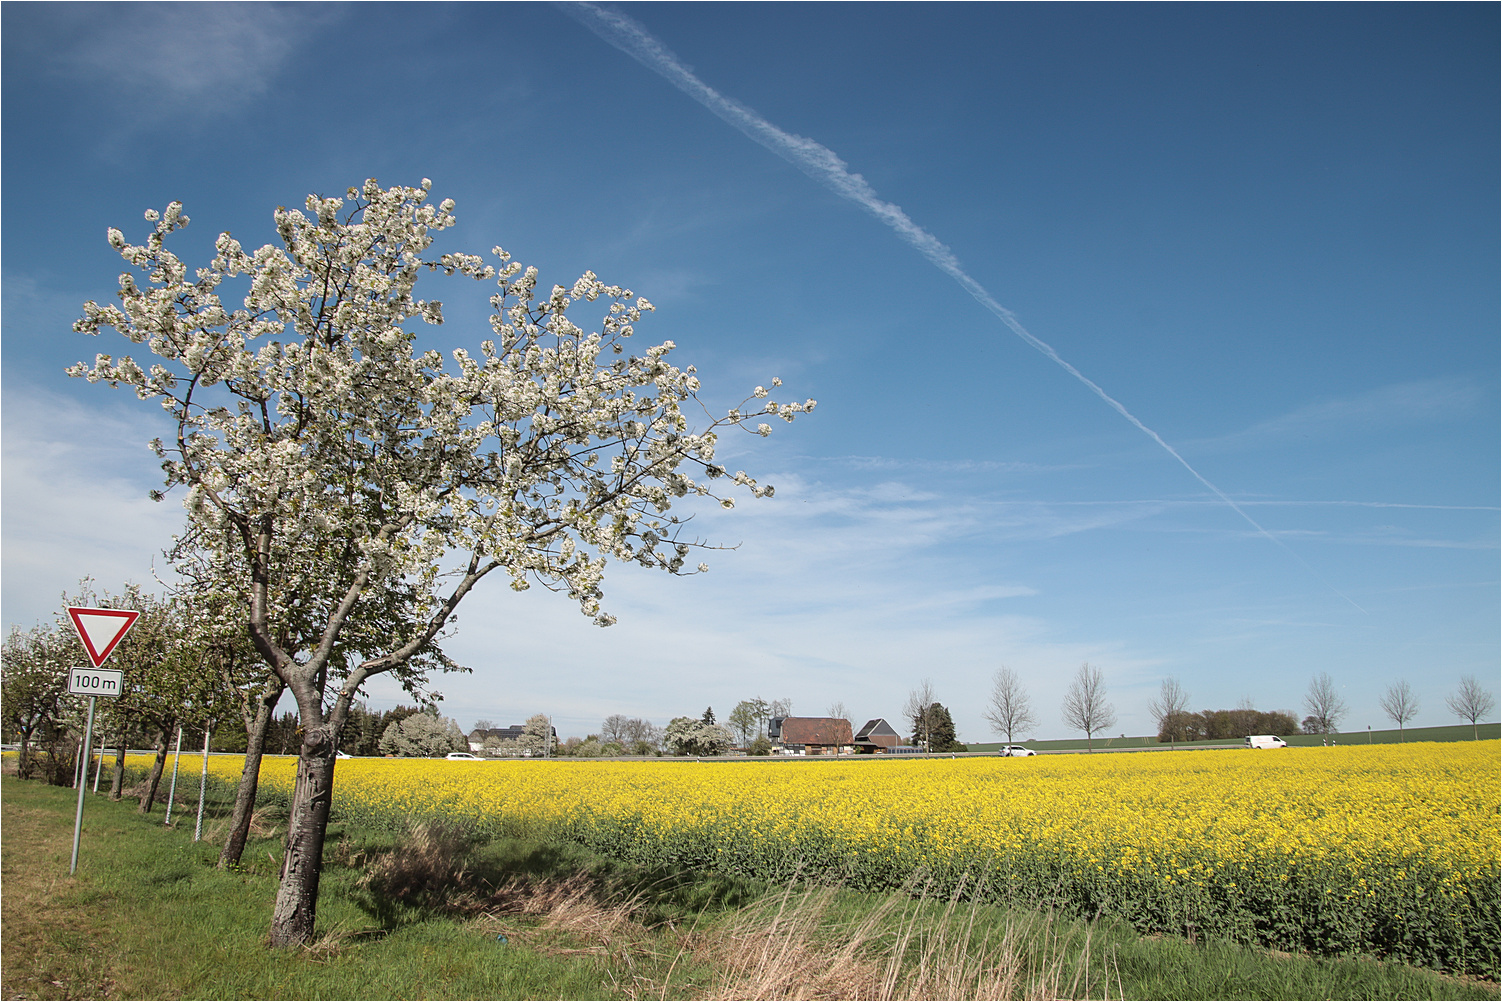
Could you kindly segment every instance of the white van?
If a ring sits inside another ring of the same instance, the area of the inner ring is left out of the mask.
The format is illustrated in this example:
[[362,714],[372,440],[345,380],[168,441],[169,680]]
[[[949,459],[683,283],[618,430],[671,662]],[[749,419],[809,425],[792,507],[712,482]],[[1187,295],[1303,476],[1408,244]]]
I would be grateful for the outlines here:
[[1258,749],[1285,748],[1288,743],[1281,738],[1271,735],[1252,735],[1247,737],[1245,747],[1249,748]]

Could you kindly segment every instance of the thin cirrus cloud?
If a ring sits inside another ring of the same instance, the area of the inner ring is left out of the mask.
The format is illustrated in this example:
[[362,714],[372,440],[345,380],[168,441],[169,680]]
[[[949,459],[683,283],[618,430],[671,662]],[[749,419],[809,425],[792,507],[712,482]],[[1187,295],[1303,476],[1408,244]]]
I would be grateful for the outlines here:
[[1304,406],[1236,432],[1195,441],[1192,445],[1198,452],[1224,451],[1283,446],[1299,440],[1319,439],[1455,420],[1472,416],[1482,403],[1482,391],[1473,381],[1458,376],[1415,381],[1373,389],[1363,393]]
[[337,6],[233,3],[173,4],[145,3],[79,7],[70,19],[73,34],[59,61],[74,74],[119,83],[121,103],[138,123],[180,113],[221,113],[226,105],[242,104],[264,95],[317,27],[339,16]]
[[1253,506],[1318,507],[1386,508],[1443,511],[1500,511],[1499,506],[1421,504],[1401,502],[1332,500],[1254,500],[1240,502],[1246,505]]
[[850,455],[820,459],[825,462],[837,462],[854,469],[872,470],[895,469],[920,471],[926,473],[974,474],[1039,474],[1086,468],[1081,464],[1045,464],[982,460],[939,460],[860,455]]

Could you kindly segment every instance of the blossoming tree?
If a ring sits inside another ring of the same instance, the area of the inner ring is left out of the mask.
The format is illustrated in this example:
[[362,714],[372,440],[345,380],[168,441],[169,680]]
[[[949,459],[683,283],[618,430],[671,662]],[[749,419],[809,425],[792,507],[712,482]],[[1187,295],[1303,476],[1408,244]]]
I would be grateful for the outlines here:
[[[205,540],[233,549],[244,570],[243,621],[259,655],[296,698],[303,731],[282,878],[272,918],[272,945],[305,943],[314,932],[319,871],[340,730],[361,685],[376,673],[396,672],[431,645],[477,582],[497,570],[519,591],[535,582],[566,593],[601,626],[613,621],[600,607],[602,574],[610,558],[681,574],[694,545],[672,504],[695,495],[734,505],[722,482],[767,498],[773,489],[715,463],[717,431],[731,427],[768,435],[762,414],[791,421],[814,403],[775,403],[765,388],[697,431],[683,412],[700,389],[694,368],[670,365],[671,341],[630,353],[626,344],[651,304],[590,274],[540,294],[535,268],[524,269],[497,246],[493,265],[476,255],[428,252],[434,232],[453,225],[453,201],[428,202],[430,184],[384,189],[371,179],[342,198],[307,197],[306,211],[276,210],[277,242],[249,251],[225,232],[210,263],[192,272],[165,244],[188,221],[179,202],[145,216],[154,228],[139,246],[111,228],[107,239],[132,268],[120,277],[119,307],[88,302],[74,329],[92,336],[109,327],[150,351],[149,362],[103,354],[68,369],[71,375],[130,388],[171,415],[174,435],[154,443],[170,487],[184,487],[184,506]],[[476,352],[419,350],[408,322],[442,323],[442,303],[413,297],[423,270],[492,284],[490,332]],[[362,636],[363,659],[340,665],[341,633],[378,620],[390,624],[389,637]],[[575,326],[567,310],[580,301],[605,309],[598,332]],[[224,291],[244,285],[242,306],[226,305]],[[287,579],[311,570],[301,589],[288,589]],[[396,603],[409,613],[396,619],[378,612]],[[293,592],[305,597],[297,609],[278,602]]]
[[[247,841],[258,788],[259,771],[275,709],[287,684],[267,668],[244,628],[245,611],[256,588],[235,533],[206,534],[192,524],[166,554],[194,608],[192,631],[212,640],[220,667],[219,684],[237,703],[246,732],[246,754],[219,866],[224,869],[239,865]],[[337,541],[304,535],[281,550],[270,584],[264,589],[269,629],[288,638],[318,636],[329,619],[330,603],[347,584],[354,569]],[[421,593],[406,582],[387,581],[379,591],[370,593],[345,622],[326,660],[327,674],[342,679],[370,653],[383,653],[392,636],[410,634],[416,622],[424,619]],[[435,638],[389,673],[420,704],[431,702],[438,695],[429,690],[429,671],[469,671],[449,660]]]

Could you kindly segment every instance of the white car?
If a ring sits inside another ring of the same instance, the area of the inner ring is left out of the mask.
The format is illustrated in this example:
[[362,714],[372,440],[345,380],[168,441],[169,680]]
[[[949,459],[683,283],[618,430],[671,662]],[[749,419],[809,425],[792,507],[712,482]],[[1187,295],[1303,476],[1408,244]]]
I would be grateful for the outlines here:
[[446,760],[453,761],[479,761],[483,760],[479,756],[466,752],[451,752],[446,755]]
[[1003,746],[998,750],[998,755],[1002,757],[1032,757],[1036,755],[1035,751],[1026,747],[1017,745],[1011,745],[1007,746]]

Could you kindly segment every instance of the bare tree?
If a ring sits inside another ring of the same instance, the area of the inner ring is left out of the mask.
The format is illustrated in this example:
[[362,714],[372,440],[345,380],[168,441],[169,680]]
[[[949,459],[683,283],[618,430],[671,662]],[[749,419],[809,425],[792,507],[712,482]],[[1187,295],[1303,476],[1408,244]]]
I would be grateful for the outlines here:
[[1379,703],[1388,717],[1398,724],[1400,731],[1400,741],[1403,741],[1403,727],[1405,722],[1414,718],[1418,710],[1418,701],[1407,680],[1400,680],[1387,688]]
[[1072,728],[1082,730],[1087,734],[1087,749],[1093,753],[1093,733],[1114,726],[1117,719],[1112,705],[1105,698],[1102,672],[1086,663],[1081,666],[1065,694],[1062,710],[1064,722]]
[[1149,712],[1154,717],[1160,738],[1166,734],[1170,738],[1171,748],[1179,731],[1178,718],[1187,713],[1189,698],[1187,691],[1176,677],[1170,676],[1162,680],[1159,696],[1149,704]]
[[662,730],[647,720],[640,718],[630,718],[625,723],[622,730],[623,744],[631,754],[644,755],[654,754],[659,751],[663,737]]
[[627,730],[630,723],[629,719],[621,714],[612,714],[603,721],[600,733],[600,739],[602,743],[615,743],[623,746],[628,742]]
[[1311,680],[1304,702],[1305,707],[1314,721],[1317,733],[1328,735],[1336,732],[1339,720],[1347,711],[1347,705],[1340,697],[1333,681],[1328,673],[1321,672]]
[[1029,697],[1016,673],[1003,665],[993,676],[993,688],[984,715],[997,734],[1005,734],[1007,743],[1012,744],[1014,731],[1022,731],[1035,726],[1038,722]]
[[827,717],[838,719],[843,719],[851,723],[854,727],[854,722],[850,712],[842,701],[835,701],[829,708],[827,712]]
[[1495,705],[1495,699],[1491,693],[1482,687],[1474,675],[1463,676],[1460,685],[1455,694],[1447,698],[1447,705],[1459,717],[1472,723],[1474,740],[1478,734],[1476,725],[1479,718],[1488,714]]
[[793,701],[789,698],[773,699],[769,705],[770,718],[785,718],[791,716],[793,712]]
[[927,751],[934,720],[935,691],[930,679],[924,678],[916,688],[911,690],[904,705],[904,714],[913,724],[913,740]]

